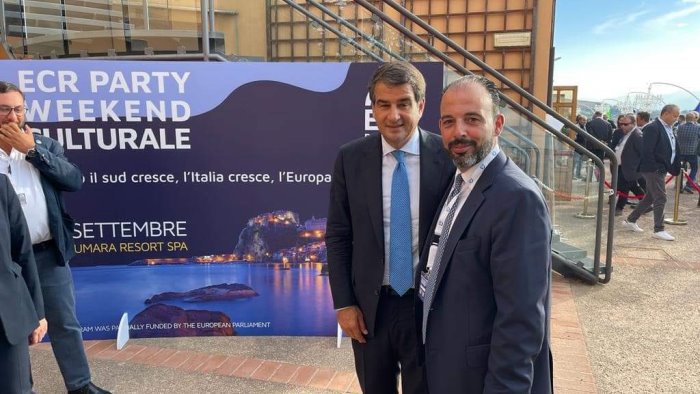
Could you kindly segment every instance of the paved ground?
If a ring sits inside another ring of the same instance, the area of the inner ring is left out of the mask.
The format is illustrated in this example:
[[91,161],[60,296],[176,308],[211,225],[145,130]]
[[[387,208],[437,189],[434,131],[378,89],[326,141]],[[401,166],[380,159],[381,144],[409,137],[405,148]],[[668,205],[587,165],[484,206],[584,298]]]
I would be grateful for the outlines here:
[[[651,239],[652,218],[648,215],[638,221],[645,233],[633,233],[618,229],[621,218],[616,219],[613,281],[606,285],[592,286],[554,274],[552,318],[552,345],[555,364],[555,387],[557,393],[699,393],[700,382],[700,257],[696,256],[700,211],[697,206],[697,194],[681,196],[679,217],[688,221],[688,226],[668,226],[667,230],[678,238],[674,243]],[[131,340],[125,349],[117,351],[113,341],[86,341],[95,382],[117,393],[208,393],[218,391],[232,393],[322,393],[359,391],[353,371],[351,348],[345,338],[340,349],[335,349],[335,338],[235,337]],[[64,392],[59,372],[48,346],[43,344],[31,349],[36,391],[47,394]],[[576,241],[575,232],[569,231],[568,238]],[[673,212],[670,202],[666,212]],[[572,213],[579,208],[572,204]]]

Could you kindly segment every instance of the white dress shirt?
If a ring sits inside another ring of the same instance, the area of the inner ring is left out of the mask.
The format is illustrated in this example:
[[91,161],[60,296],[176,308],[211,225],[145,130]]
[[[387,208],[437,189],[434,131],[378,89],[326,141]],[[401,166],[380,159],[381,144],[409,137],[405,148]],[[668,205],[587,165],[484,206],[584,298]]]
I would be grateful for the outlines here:
[[[480,177],[488,166],[500,151],[500,147],[496,143],[488,155],[477,164],[462,172],[457,169],[456,176],[461,176],[464,182],[458,195],[456,201],[446,201],[440,213],[437,224],[434,231],[435,236],[441,237],[444,231],[443,226],[452,205],[457,204],[456,210],[457,214],[454,217],[449,229],[450,230],[467,199]],[[438,245],[435,241],[430,247],[426,269],[429,270],[433,266]]]
[[52,238],[50,232],[48,220],[48,212],[44,193],[41,184],[39,171],[29,162],[25,159],[26,155],[18,151],[13,148],[9,156],[0,148],[0,172],[7,175],[19,199],[26,219],[30,234],[32,244],[37,244],[48,240]]
[[[416,129],[410,138],[400,150],[404,152],[405,162],[407,171],[409,186],[411,218],[412,226],[412,253],[414,272],[418,265],[419,255],[418,251],[419,225],[420,177],[420,132]],[[383,285],[389,285],[390,261],[390,223],[391,201],[391,190],[393,173],[398,162],[392,152],[396,149],[387,143],[382,135],[382,195],[385,265]]]
[[665,130],[671,146],[672,153],[671,157],[670,162],[673,163],[676,153],[676,143],[675,134],[674,136],[672,125],[668,125],[660,116],[658,119],[659,119]]

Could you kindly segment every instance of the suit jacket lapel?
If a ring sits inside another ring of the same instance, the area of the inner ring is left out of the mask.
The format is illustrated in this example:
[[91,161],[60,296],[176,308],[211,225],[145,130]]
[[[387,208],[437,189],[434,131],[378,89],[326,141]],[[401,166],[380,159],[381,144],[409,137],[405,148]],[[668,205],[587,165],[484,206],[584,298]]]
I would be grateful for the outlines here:
[[422,248],[432,224],[435,208],[442,196],[435,192],[443,182],[443,178],[452,176],[454,173],[444,173],[444,166],[440,159],[446,156],[441,155],[442,145],[434,143],[428,138],[428,134],[419,128],[420,138],[420,190],[419,213],[419,248]]
[[488,166],[476,183],[464,204],[457,215],[451,228],[439,268],[436,284],[436,291],[439,287],[443,276],[446,271],[447,267],[452,260],[451,258],[458,241],[469,226],[475,214],[485,200],[483,193],[491,186],[495,178],[503,169],[506,163],[507,159],[504,153],[500,152]]
[[367,148],[363,153],[361,160],[365,164],[361,166],[363,173],[360,179],[366,180],[367,194],[367,206],[372,228],[375,234],[375,238],[380,251],[384,251],[384,238],[382,192],[382,158],[381,137],[377,134],[376,143],[368,144]]

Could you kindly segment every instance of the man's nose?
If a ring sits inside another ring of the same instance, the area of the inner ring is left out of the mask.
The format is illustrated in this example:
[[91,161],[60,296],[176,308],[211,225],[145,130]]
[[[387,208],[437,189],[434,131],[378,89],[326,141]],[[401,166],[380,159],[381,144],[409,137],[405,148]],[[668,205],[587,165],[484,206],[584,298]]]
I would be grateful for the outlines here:
[[400,119],[400,112],[397,106],[391,106],[389,110],[389,114],[388,115],[391,120],[396,120]]
[[17,113],[13,110],[15,109],[10,109],[10,112],[6,115],[5,119],[6,121],[15,122],[19,120]]

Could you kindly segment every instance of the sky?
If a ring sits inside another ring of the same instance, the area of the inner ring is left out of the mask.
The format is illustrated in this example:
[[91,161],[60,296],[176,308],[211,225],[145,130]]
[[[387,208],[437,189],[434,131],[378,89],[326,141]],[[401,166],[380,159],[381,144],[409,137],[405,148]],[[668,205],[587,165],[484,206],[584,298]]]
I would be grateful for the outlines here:
[[635,92],[648,92],[651,83],[651,94],[661,95],[664,102],[678,104],[682,110],[694,109],[698,102],[692,95],[672,86],[653,83],[660,82],[678,85],[692,92],[696,96],[700,98],[700,0],[556,0],[554,42],[555,50],[554,85],[578,85],[578,100],[604,101],[610,104],[617,104],[615,100],[624,101],[628,94]]

